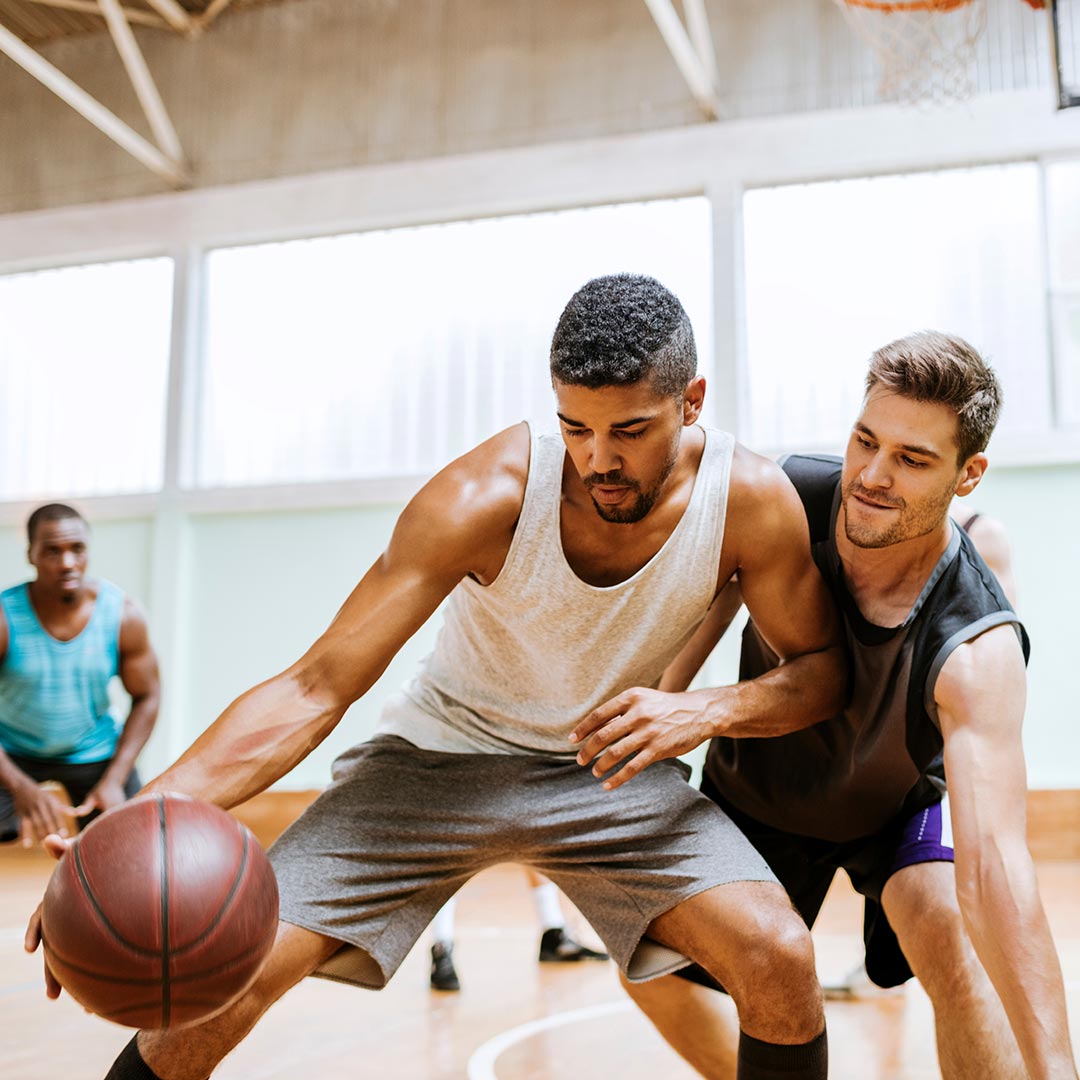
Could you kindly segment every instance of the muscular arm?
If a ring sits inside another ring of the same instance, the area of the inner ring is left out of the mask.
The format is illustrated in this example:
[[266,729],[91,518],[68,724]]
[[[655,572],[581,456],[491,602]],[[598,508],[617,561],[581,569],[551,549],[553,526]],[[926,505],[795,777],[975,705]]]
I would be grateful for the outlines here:
[[74,812],[81,817],[95,810],[105,811],[124,802],[124,786],[135,765],[138,756],[151,734],[157,719],[160,703],[160,677],[157,657],[152,647],[144,614],[129,597],[125,602],[119,637],[119,672],[121,681],[131,698],[131,706],[110,765],[80,806]]
[[445,469],[417,495],[401,515],[387,549],[363,577],[322,636],[290,668],[239,696],[167,771],[147,785],[147,790],[179,791],[229,808],[265,789],[310,753],[338,723],[349,706],[373,685],[400,648],[427,619],[457,583],[469,572],[482,579],[496,575],[521,506],[528,459],[528,430],[523,425],[502,433]]
[[790,480],[775,463],[746,452],[750,459],[739,500],[729,507],[729,514],[741,515],[744,527],[740,530],[738,576],[742,597],[759,632],[782,662],[774,671],[720,690],[713,734],[734,737],[772,737],[805,728],[836,713],[842,707],[846,684],[846,666],[843,658],[838,614],[811,555],[809,533],[803,506]]
[[[577,760],[600,777],[631,757],[604,786],[616,788],[656,760],[677,756],[716,736],[772,737],[807,727],[835,713],[842,705],[846,681],[837,614],[812,558],[805,512],[791,483],[775,464],[740,447],[733,468],[722,578],[727,581],[736,570],[742,596],[759,630],[782,663],[773,671],[735,685],[678,693],[640,688],[629,690],[594,710],[573,732],[570,741],[583,743]],[[685,686],[724,628],[732,597],[720,604],[714,603],[704,627],[668,671],[661,686]]]
[[1033,864],[1026,843],[1026,783],[1021,732],[1026,690],[1022,655],[1013,627],[1003,625],[956,649],[943,668],[935,692],[943,735],[955,845],[957,892],[963,919],[977,953],[1001,999],[1031,1077],[1042,1078],[1076,1077],[1068,1032],[1061,970],[1037,887]]

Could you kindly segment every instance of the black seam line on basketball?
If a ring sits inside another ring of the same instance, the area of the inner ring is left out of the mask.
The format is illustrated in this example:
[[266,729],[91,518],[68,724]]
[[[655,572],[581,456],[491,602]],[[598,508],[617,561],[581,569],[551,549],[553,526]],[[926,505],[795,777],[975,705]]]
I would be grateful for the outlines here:
[[168,1027],[170,1019],[170,965],[169,946],[168,863],[169,849],[167,841],[167,834],[164,795],[157,794],[161,852],[160,856],[161,876],[161,915],[162,937],[161,964],[162,1027]]
[[[47,945],[51,955],[68,969],[102,982],[136,986],[149,986],[158,987],[161,983],[161,977],[117,976],[106,974],[73,962],[51,945]],[[258,952],[260,947],[255,946],[212,968],[204,969],[192,974],[173,976],[170,981],[174,986],[195,981],[214,976],[249,959],[252,955]]]
[[172,983],[174,987],[206,978],[216,976],[235,968],[249,961],[252,956],[258,954],[263,946],[255,946],[211,968],[205,968],[193,973],[176,975],[172,976]]
[[160,978],[156,977],[143,978],[128,976],[116,976],[100,973],[92,969],[81,966],[67,959],[54,948],[49,946],[50,954],[66,967],[73,971],[99,981],[126,985],[139,986],[143,985],[156,987],[160,985]]
[[[101,1014],[104,1018],[109,1019],[139,1011],[151,1007],[156,1007],[157,1002],[156,997],[151,1000],[142,1001],[132,1004],[110,1009],[107,1013]],[[193,999],[182,1003],[183,1008],[193,1008],[211,1010],[221,1008],[221,1001]]]
[[198,937],[185,945],[174,948],[172,956],[178,956],[196,947],[202,942],[219,926],[235,896],[243,880],[248,859],[249,843],[247,831],[242,832],[243,847],[240,864],[229,891],[216,914],[210,923]]
[[105,927],[116,939],[122,945],[139,955],[158,957],[158,950],[145,948],[133,943],[117,930],[97,901],[84,869],[78,840],[71,848],[74,859],[74,865],[85,894],[98,917]]

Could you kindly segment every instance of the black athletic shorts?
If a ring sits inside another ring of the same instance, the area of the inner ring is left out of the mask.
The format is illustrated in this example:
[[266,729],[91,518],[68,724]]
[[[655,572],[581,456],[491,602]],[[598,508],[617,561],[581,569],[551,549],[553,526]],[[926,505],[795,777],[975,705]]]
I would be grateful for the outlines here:
[[[705,776],[700,789],[725,812],[762,855],[783,886],[808,927],[812,927],[837,870],[845,869],[854,887],[864,898],[864,940],[867,972],[872,981],[883,988],[900,985],[913,975],[880,902],[883,888],[892,874],[905,866],[932,861],[954,861],[948,807],[943,802],[897,819],[872,836],[839,843],[791,834],[762,823],[734,808]],[[677,976],[721,991],[723,987],[698,965],[691,965],[676,972]]]
[[[97,762],[73,764],[47,759],[37,759],[9,753],[10,760],[23,772],[36,782],[54,781],[64,785],[73,806],[78,806],[102,776],[112,759]],[[16,839],[19,833],[19,819],[14,809],[14,801],[10,792],[0,785],[0,842]],[[139,791],[142,785],[137,773],[134,769],[124,784],[124,797],[131,798]],[[80,830],[100,814],[97,810],[78,821]]]

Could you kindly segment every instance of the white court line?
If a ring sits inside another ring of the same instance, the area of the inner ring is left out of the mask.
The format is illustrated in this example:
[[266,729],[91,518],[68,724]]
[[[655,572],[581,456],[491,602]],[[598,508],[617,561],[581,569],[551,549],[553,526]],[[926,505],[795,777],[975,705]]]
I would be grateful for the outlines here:
[[470,1057],[467,1066],[467,1080],[498,1080],[494,1065],[499,1056],[512,1045],[541,1032],[596,1017],[631,1011],[634,1006],[629,999],[615,1001],[550,1015],[512,1028],[490,1039],[479,1047]]

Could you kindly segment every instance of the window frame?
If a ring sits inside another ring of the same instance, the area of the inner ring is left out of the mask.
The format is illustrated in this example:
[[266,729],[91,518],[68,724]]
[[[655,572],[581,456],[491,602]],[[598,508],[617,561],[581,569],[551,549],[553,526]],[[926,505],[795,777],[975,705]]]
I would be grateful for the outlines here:
[[[1080,118],[1054,116],[1041,92],[1021,92],[976,98],[961,112],[923,113],[894,106],[741,121],[555,145],[511,149],[438,160],[390,164],[227,187],[0,217],[0,274],[151,256],[174,259],[174,312],[169,371],[163,488],[147,496],[96,496],[80,501],[97,516],[112,517],[174,509],[189,513],[363,505],[410,498],[425,476],[197,490],[189,487],[196,431],[204,257],[207,249],[353,232],[704,194],[712,206],[714,347],[700,362],[717,405],[717,423],[743,437],[748,413],[746,329],[743,299],[741,203],[745,190],[785,184],[1029,161],[1040,164],[1080,157]],[[996,455],[995,467],[1080,462],[1080,431],[1058,429]],[[0,503],[0,522],[22,520],[27,503]]]

